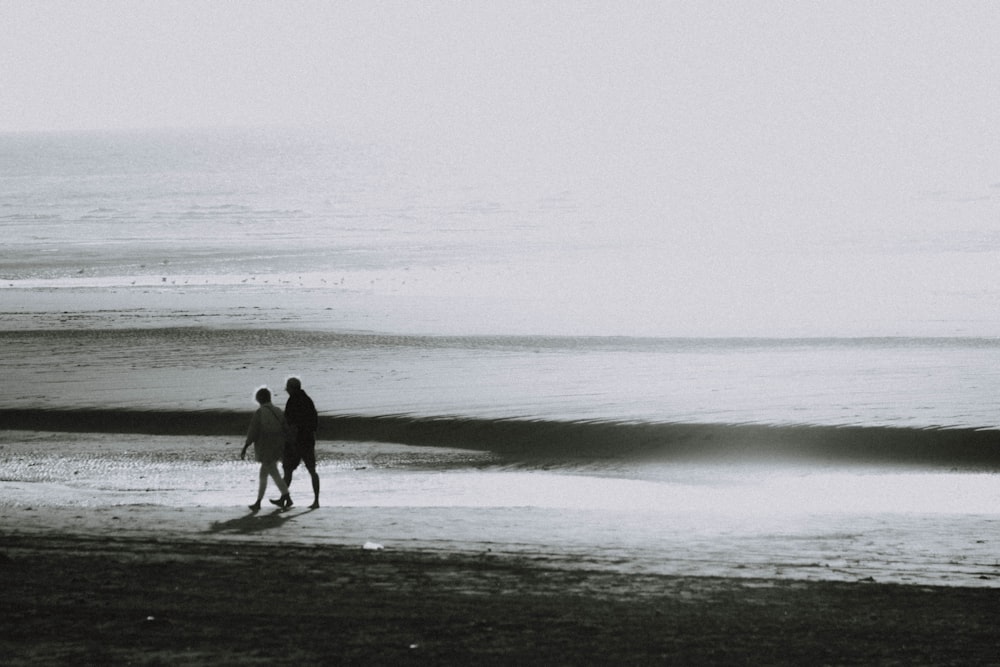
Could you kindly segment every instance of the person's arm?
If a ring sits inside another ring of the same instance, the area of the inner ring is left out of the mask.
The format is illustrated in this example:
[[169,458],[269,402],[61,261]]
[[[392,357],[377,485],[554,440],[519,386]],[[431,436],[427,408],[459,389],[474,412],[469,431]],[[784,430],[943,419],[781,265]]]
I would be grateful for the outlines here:
[[259,434],[260,422],[260,411],[258,410],[253,416],[244,445],[241,452],[240,460],[245,460],[247,451],[249,447],[257,438]]
[[312,433],[316,433],[318,430],[318,414],[316,410],[315,405],[310,397],[308,404],[309,418],[309,426]]
[[285,408],[283,412],[286,422],[293,427],[299,427],[299,418],[300,420],[298,401],[294,397],[290,397],[286,403]]

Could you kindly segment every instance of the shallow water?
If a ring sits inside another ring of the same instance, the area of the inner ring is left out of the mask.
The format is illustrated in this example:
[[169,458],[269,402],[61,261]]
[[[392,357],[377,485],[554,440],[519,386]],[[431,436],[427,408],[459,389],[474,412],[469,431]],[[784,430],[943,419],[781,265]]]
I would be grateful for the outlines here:
[[[614,475],[609,467],[591,475],[570,467],[512,468],[490,452],[438,447],[416,447],[383,443],[321,442],[318,446],[322,477],[330,479],[338,506],[511,508],[572,509],[682,516],[725,517],[741,520],[845,513],[952,514],[990,514],[1000,503],[1000,486],[996,472],[941,472],[895,466],[771,463],[677,462],[660,466],[645,479]],[[142,503],[183,506],[226,506],[239,497],[258,467],[251,461],[237,460],[242,440],[197,436],[142,436],[99,434],[70,434],[0,431],[3,481],[64,487],[66,495],[55,494],[52,504],[106,505],[110,497],[121,495],[121,505]],[[16,498],[6,495],[0,503],[10,503]]]
[[[891,581],[954,585],[991,585],[1000,580],[995,510],[1000,494],[995,475],[979,473],[933,473],[870,468],[679,465],[657,482],[536,470],[517,472],[498,467],[490,455],[477,452],[368,443],[319,443],[324,507],[316,511],[297,508],[288,513],[249,515],[244,508],[256,490],[257,464],[237,460],[240,443],[213,438],[46,434],[7,431],[0,442],[0,524],[19,532],[49,529],[96,534],[112,529],[118,536],[157,534],[164,538],[289,540],[303,543],[378,544],[383,547],[476,551],[554,560],[576,566],[678,574]],[[301,472],[292,484],[293,495],[303,506],[310,498],[308,478]]]
[[1000,394],[1000,342],[992,339],[623,339],[551,337],[453,337],[367,334],[261,329],[225,330],[181,327],[171,328],[0,331],[0,342],[10,391],[2,398],[2,407],[205,409],[252,410],[251,393],[263,383],[280,392],[286,376],[299,373],[321,413],[445,415],[666,422],[987,427],[997,425],[993,396]]

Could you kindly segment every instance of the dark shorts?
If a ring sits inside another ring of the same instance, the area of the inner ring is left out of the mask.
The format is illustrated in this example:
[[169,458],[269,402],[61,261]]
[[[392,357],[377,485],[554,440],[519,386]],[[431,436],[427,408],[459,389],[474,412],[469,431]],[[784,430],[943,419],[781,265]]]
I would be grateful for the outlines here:
[[315,452],[315,445],[316,443],[314,434],[309,433],[307,434],[302,434],[298,437],[294,446],[286,446],[283,458],[283,468],[286,470],[294,470],[302,462],[309,471],[315,470],[316,463]]

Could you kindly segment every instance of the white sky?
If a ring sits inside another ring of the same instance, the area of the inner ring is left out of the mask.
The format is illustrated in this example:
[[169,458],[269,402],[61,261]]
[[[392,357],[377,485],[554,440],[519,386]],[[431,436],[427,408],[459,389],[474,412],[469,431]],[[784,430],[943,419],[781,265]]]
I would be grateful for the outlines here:
[[[991,1],[864,1],[584,1],[241,2],[0,0],[0,131],[287,124],[327,125],[344,135],[422,148],[470,165],[588,183],[617,199],[622,221],[630,215],[661,225],[658,238],[702,246],[772,246],[796,238],[864,236],[870,246],[883,234],[924,244],[963,242],[996,253],[1000,246],[1000,3]],[[847,271],[878,272],[856,258],[832,264],[808,293],[832,289]],[[982,285],[996,301],[1000,284],[986,268],[962,274],[963,294]],[[788,268],[776,284],[793,286],[810,266]],[[888,286],[913,275],[910,266],[877,278]],[[949,302],[947,279],[927,287],[941,303]],[[751,275],[761,275],[770,259],[746,258]]]
[[909,140],[922,139],[916,158],[940,151],[943,144],[984,146],[998,138],[995,109],[1000,98],[1000,7],[994,2],[790,2],[742,0],[735,2],[438,1],[386,2],[233,2],[4,0],[0,2],[0,130],[294,123],[330,123],[348,129],[422,135],[529,139],[563,145],[586,143],[628,149],[628,155],[669,149],[713,156],[717,150],[756,152],[766,145],[790,155],[831,153],[852,164],[872,146],[903,153]]
[[844,185],[863,195],[893,187],[905,193],[953,191],[981,195],[1000,180],[1000,47],[1000,4],[993,2],[792,2],[741,0],[734,2],[605,1],[220,2],[0,0],[0,131],[94,128],[284,124],[330,125],[349,134],[461,150],[480,159],[586,169],[594,176],[679,179],[677,193],[733,184],[741,207],[778,189],[807,185],[813,197],[834,197]]

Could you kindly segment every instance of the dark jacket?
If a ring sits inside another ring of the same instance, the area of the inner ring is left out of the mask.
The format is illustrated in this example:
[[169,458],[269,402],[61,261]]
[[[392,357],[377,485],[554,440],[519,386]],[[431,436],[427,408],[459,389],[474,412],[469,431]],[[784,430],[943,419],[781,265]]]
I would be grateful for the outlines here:
[[285,409],[285,417],[289,424],[296,428],[299,437],[315,434],[318,426],[318,415],[312,400],[304,390],[299,390],[289,396]]

